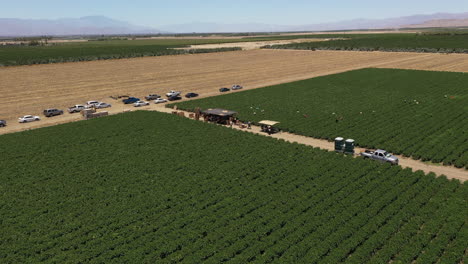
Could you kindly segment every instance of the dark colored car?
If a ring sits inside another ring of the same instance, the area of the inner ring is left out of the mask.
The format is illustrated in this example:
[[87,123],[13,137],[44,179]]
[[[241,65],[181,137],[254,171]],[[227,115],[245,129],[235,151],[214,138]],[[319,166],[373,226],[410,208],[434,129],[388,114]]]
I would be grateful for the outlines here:
[[55,109],[47,109],[43,111],[43,113],[46,117],[50,117],[54,116],[61,115],[64,113],[63,110]]
[[128,97],[130,98],[124,99],[121,101],[125,104],[132,104],[137,102],[141,100],[138,98],[132,97]]
[[0,127],[5,127],[6,125],[6,121],[4,120],[0,120]]
[[223,87],[225,88],[220,88],[219,91],[221,92],[225,92],[230,91],[230,89],[228,88]]
[[151,94],[147,96],[145,96],[146,101],[147,100],[154,100],[159,98],[162,96],[155,94]]
[[187,98],[191,98],[196,97],[200,94],[194,93],[188,93],[184,96]]
[[174,101],[183,99],[179,96],[171,96],[173,97],[169,97],[168,100],[169,101]]

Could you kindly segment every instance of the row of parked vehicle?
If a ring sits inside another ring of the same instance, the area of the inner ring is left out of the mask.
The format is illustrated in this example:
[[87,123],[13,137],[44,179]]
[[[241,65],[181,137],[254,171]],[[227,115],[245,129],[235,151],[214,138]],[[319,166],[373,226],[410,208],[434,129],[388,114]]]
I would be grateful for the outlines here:
[[[76,105],[72,106],[67,109],[70,114],[75,113],[77,113],[85,109],[95,108],[96,109],[107,108],[112,106],[113,105],[107,103],[96,101],[88,101],[86,104],[82,105]],[[61,115],[65,114],[64,113],[64,111],[60,109],[54,108],[50,108],[43,111],[43,115],[46,117],[51,117]],[[19,123],[26,123],[30,122],[39,121],[41,120],[40,116],[28,115],[27,115],[20,117],[18,120]],[[7,124],[5,120],[0,120],[0,127],[4,127]]]
[[83,110],[92,108],[99,109],[107,108],[112,107],[112,105],[104,102],[94,101],[88,101],[86,104],[82,105],[75,105],[68,108],[68,112],[71,113],[77,113],[82,111]]
[[242,86],[238,85],[234,85],[230,88],[232,89],[226,87],[220,88],[219,91],[222,92],[227,92],[231,90],[239,90],[243,88]]
[[[146,101],[141,100],[135,97],[129,97],[122,100],[123,104],[132,104],[136,107],[146,106],[150,104],[148,101],[154,100],[154,104],[164,103],[170,101],[176,101],[182,99],[180,91],[171,90],[170,92],[166,93],[167,99],[162,98],[160,95],[155,94],[151,94],[145,97]],[[70,114],[77,113],[81,112],[82,110],[94,108],[95,109],[99,109],[112,107],[112,105],[104,102],[94,101],[89,101],[84,104],[80,104],[69,107],[67,110]],[[53,108],[43,110],[44,116],[51,117],[65,114],[63,110],[54,108]],[[39,121],[42,119],[38,116],[30,115],[26,115],[19,118],[18,121],[20,123],[26,123],[35,121]],[[243,88],[242,86],[238,85],[233,85],[231,89],[227,88],[220,88],[219,91],[222,92],[226,92],[232,90],[239,90]],[[185,98],[191,98],[198,97],[199,94],[192,92],[185,94]],[[0,127],[5,127],[8,123],[4,120],[0,120]]]
[[[166,93],[167,99],[162,98],[161,95],[155,94],[151,94],[147,96],[145,96],[146,101],[144,101],[139,98],[133,97],[129,97],[121,101],[125,104],[132,104],[133,102],[134,107],[138,107],[150,105],[149,101],[155,100],[154,101],[155,104],[164,103],[169,101],[173,101],[180,100],[182,99],[180,91],[176,91],[172,90],[170,92]],[[199,96],[199,94],[191,92],[185,95],[186,98],[191,98]]]

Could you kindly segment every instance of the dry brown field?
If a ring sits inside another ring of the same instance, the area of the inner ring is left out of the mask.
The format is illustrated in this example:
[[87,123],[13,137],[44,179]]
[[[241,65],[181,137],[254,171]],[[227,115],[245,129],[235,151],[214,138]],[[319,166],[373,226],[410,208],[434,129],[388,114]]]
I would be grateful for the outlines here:
[[210,49],[225,48],[238,47],[244,50],[260,49],[262,47],[268,45],[280,45],[297,43],[314,42],[320,42],[341,39],[339,38],[330,39],[322,38],[307,38],[305,39],[282,40],[270,41],[246,42],[223,43],[219,44],[207,44],[191,45],[186,48],[175,48],[178,49],[183,49],[187,50],[194,49]]
[[[0,129],[0,134],[20,130],[45,124],[45,121],[17,126],[17,117],[28,114],[40,115],[43,109],[51,107],[64,108],[90,100],[101,100],[114,104],[112,111],[121,111],[120,103],[109,98],[110,95],[127,94],[139,97],[152,93],[164,94],[171,89],[200,93],[201,97],[219,94],[218,88],[235,84],[242,84],[246,89],[250,89],[362,68],[379,67],[432,70],[468,72],[468,55],[458,54],[435,54],[370,52],[322,51],[268,50],[252,50],[221,53],[156,57],[101,61],[12,67],[0,68],[0,92],[2,100],[0,111],[0,119],[7,119],[9,127]],[[63,116],[50,119],[62,122],[77,118],[67,113]]]

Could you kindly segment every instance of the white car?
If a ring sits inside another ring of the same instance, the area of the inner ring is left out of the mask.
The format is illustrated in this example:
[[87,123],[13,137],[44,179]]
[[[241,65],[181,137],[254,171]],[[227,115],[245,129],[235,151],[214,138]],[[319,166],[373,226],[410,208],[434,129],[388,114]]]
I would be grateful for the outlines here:
[[96,109],[107,108],[112,106],[113,105],[102,102],[99,102],[99,103],[95,105],[95,107]]
[[86,106],[90,108],[93,107],[94,107],[100,103],[99,101],[88,101],[86,104]]
[[242,86],[238,85],[233,85],[231,89],[234,90],[238,90],[244,88]]
[[134,103],[134,107],[138,107],[145,106],[149,105],[149,102],[143,101],[138,101]]
[[166,96],[169,97],[175,97],[180,95],[181,93],[180,91],[176,91],[172,90],[168,93],[166,93]]
[[155,104],[164,103],[168,101],[167,99],[159,98],[157,98],[154,102]]
[[40,117],[38,116],[29,115],[25,115],[25,116],[19,118],[19,123],[25,123],[29,122],[38,121],[40,120]]

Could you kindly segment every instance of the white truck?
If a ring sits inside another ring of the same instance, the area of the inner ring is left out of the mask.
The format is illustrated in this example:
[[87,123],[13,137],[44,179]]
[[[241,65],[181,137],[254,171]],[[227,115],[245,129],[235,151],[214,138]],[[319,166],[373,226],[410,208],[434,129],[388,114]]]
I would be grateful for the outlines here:
[[182,92],[178,91],[171,90],[170,92],[166,93],[166,95],[168,98],[175,97],[179,96],[181,93]]
[[73,106],[68,108],[68,112],[71,113],[77,113],[83,110],[88,109],[88,107],[84,105],[75,105]]
[[384,150],[379,149],[375,151],[368,150],[364,150],[366,151],[359,154],[365,158],[363,159],[368,159],[366,158],[377,160],[383,162],[387,162],[392,164],[393,165],[398,165],[399,161],[399,159],[395,156],[391,154]]

